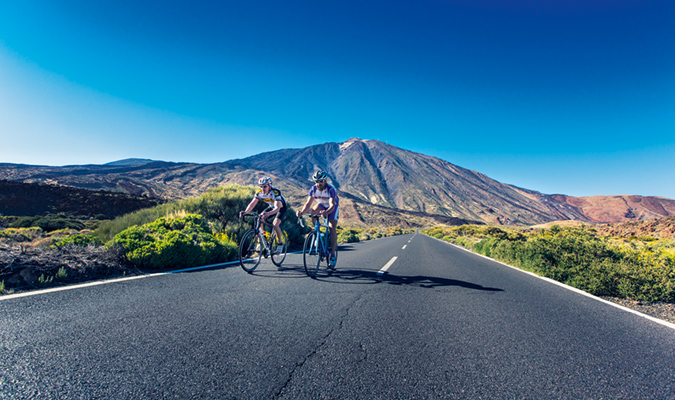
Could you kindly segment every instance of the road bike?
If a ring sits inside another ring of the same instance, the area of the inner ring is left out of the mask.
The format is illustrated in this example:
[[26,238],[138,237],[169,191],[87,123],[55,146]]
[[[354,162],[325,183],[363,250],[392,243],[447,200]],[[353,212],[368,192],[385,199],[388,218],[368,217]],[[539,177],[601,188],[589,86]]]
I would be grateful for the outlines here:
[[[330,229],[327,223],[327,218],[323,216],[323,223],[320,223],[318,215],[311,216],[313,222],[314,228],[306,237],[303,249],[303,260],[305,270],[308,276],[315,278],[322,261],[326,260],[326,263],[329,270],[334,270],[337,262],[337,248],[335,252],[335,261],[331,263],[332,244],[330,234]],[[304,227],[303,221],[299,217],[298,221],[301,226]]]
[[[282,241],[278,239],[276,233],[272,227],[271,233],[264,229],[264,226],[273,226],[270,222],[263,219],[260,213],[250,212],[243,215],[242,219],[250,218],[252,222],[251,228],[245,233],[240,242],[239,249],[239,261],[242,269],[251,274],[259,264],[262,258],[270,257],[273,263],[279,268],[286,257],[288,248],[288,237],[286,232],[282,230]],[[279,245],[282,245],[282,250],[277,252]]]

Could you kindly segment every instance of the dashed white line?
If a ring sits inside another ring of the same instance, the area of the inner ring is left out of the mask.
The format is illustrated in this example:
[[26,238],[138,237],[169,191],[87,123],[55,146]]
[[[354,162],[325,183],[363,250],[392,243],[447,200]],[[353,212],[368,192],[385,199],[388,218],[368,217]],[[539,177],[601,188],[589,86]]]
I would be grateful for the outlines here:
[[378,271],[377,275],[383,275],[396,260],[398,256],[394,256],[387,264]]

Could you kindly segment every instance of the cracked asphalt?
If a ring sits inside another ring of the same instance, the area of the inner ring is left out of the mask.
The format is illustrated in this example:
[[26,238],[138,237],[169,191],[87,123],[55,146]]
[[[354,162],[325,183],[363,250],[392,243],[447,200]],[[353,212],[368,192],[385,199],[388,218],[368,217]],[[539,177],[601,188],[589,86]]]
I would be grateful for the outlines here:
[[[663,399],[675,396],[675,330],[666,327],[422,235],[407,235],[342,246],[337,271],[329,275],[322,269],[316,281],[305,276],[300,255],[289,255],[281,270],[267,260],[251,275],[234,266],[177,273],[25,297],[0,300],[0,399],[430,399],[434,398],[563,399]],[[385,274],[377,273],[392,257],[398,257]]]

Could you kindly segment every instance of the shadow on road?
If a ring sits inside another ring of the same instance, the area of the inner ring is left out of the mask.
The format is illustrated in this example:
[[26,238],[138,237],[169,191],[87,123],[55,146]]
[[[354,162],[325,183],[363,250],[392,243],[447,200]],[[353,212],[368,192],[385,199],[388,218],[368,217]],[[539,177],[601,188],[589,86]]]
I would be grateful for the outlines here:
[[[469,289],[491,292],[500,292],[504,289],[496,288],[486,287],[473,283],[459,280],[429,276],[402,276],[389,274],[379,275],[375,271],[361,270],[343,270],[339,269],[329,272],[323,266],[315,280],[326,283],[341,284],[387,284],[399,286],[416,287],[428,289],[432,289],[446,287],[461,287]],[[252,275],[261,277],[276,278],[302,278],[309,279],[306,274],[303,266],[289,265],[278,269],[274,268],[265,268],[254,271]]]
[[383,283],[392,285],[425,288],[430,289],[453,286],[476,290],[498,292],[504,289],[486,287],[469,282],[459,280],[429,276],[407,276],[395,275],[387,273],[379,276],[377,272],[364,270],[340,270],[339,267],[337,271],[317,277],[317,280],[333,283],[356,284],[379,284]]

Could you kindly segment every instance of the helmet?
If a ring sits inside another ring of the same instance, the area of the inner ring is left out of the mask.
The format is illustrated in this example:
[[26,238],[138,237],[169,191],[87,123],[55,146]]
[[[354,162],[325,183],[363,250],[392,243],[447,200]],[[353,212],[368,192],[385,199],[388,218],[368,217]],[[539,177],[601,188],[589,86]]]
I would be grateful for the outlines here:
[[272,184],[272,182],[271,178],[267,176],[262,176],[264,177],[259,178],[258,183],[258,185]]
[[327,179],[327,175],[324,171],[320,170],[317,170],[313,176],[312,177],[312,178],[315,182],[318,181]]

